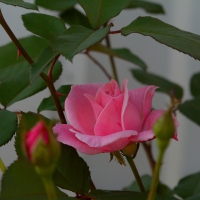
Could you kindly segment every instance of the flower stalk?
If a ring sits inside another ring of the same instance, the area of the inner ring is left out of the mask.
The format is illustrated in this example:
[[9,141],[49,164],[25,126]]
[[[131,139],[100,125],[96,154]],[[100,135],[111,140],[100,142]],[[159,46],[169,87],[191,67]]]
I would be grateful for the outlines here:
[[134,175],[139,187],[142,193],[143,192],[144,194],[145,190],[145,189],[139,174],[135,164],[132,158],[130,157],[132,156],[126,156],[127,161]]
[[0,168],[3,174],[4,172],[5,174],[6,168],[1,158],[0,159]]
[[42,180],[44,184],[45,188],[48,198],[48,200],[57,200],[56,189],[55,191],[55,186],[51,178],[45,177],[43,177]]

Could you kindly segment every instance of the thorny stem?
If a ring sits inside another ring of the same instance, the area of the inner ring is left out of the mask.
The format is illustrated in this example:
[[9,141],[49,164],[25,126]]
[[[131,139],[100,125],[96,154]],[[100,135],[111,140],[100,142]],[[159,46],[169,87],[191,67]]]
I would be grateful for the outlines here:
[[0,168],[3,174],[6,170],[6,168],[1,158],[0,159]]
[[[119,85],[119,81],[117,73],[116,67],[113,56],[109,56],[110,61],[112,69],[113,74],[113,78],[118,82]],[[111,48],[110,39],[109,40],[109,35],[107,35],[105,39],[106,39],[106,43],[108,48]]]
[[102,63],[100,63],[92,56],[87,52],[85,54],[99,67],[110,81],[112,78],[108,72],[106,70],[101,64]]
[[60,55],[60,54],[56,56],[51,64],[51,65],[48,72],[48,77],[51,82],[53,79],[52,73],[53,69],[54,66]]
[[[62,124],[67,124],[67,122],[64,115],[58,96],[56,95],[56,91],[53,82],[49,80],[47,76],[43,73],[40,74],[40,75],[43,79],[47,85],[49,89],[56,107],[60,120]],[[0,9],[0,23],[13,42],[24,57],[28,62],[31,66],[34,62],[28,54],[24,49],[15,36],[10,28],[7,24],[5,20],[1,11]],[[93,181],[91,179],[91,190],[95,188]]]
[[145,189],[139,174],[134,162],[132,158],[130,157],[132,156],[126,156],[126,158],[130,166],[133,173],[138,184],[141,191],[141,192],[145,192]]
[[151,144],[149,143],[150,144],[145,143],[142,143],[143,146],[146,153],[147,157],[148,158],[152,173],[153,174],[155,167],[156,163],[153,157],[151,149]]
[[55,186],[53,182],[50,178],[44,177],[46,178],[42,178],[42,180],[44,184],[48,199],[49,200],[56,200],[58,199],[56,193]]
[[[0,23],[13,42],[24,57],[31,66],[34,62],[22,46],[19,42],[17,38],[15,36],[10,28],[7,24],[2,14],[1,9],[0,12]],[[44,73],[41,73],[40,75],[47,85],[51,93],[53,99],[56,106],[59,117],[62,124],[66,124],[67,123],[64,115],[62,109],[61,105],[58,98],[56,94],[56,91],[53,82],[48,79]]]

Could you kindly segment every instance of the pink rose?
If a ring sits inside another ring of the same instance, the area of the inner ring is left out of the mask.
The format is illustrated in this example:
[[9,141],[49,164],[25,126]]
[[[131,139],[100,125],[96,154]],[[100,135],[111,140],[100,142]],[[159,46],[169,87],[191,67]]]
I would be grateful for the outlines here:
[[[65,110],[70,124],[58,124],[53,128],[54,132],[58,134],[57,137],[58,141],[71,146],[83,153],[90,154],[96,154],[106,152],[114,152],[123,149],[128,144],[132,142],[144,142],[155,138],[154,134],[152,130],[153,125],[158,118],[163,114],[164,110],[151,110],[152,100],[156,86],[148,86],[128,91],[127,86],[127,80],[125,79],[121,90],[115,80],[111,80],[111,83],[101,84],[94,84],[76,85],[72,86],[71,90],[65,102]],[[176,127],[179,125],[174,118]],[[175,132],[175,140],[177,134]]]

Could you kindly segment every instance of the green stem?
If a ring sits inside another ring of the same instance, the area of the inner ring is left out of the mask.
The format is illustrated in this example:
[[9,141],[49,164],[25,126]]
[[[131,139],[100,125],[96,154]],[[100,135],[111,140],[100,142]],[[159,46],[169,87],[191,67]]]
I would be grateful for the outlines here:
[[[117,73],[116,66],[114,61],[113,56],[109,56],[110,61],[113,74],[113,78],[118,82],[119,85],[119,81]],[[107,35],[106,38],[106,43],[108,48],[111,48],[110,39],[109,40],[109,35]]]
[[161,167],[164,154],[164,151],[160,151],[158,155],[158,156],[155,169],[153,176],[153,178],[150,191],[148,196],[148,200],[153,200],[155,199],[156,191],[158,184],[159,180],[159,176]]
[[57,197],[54,183],[53,183],[52,179],[48,178],[44,178],[42,179],[44,184],[45,188],[48,198],[48,200],[57,200]]
[[4,172],[5,174],[6,168],[1,158],[0,159],[0,168],[3,174]]
[[133,173],[138,184],[141,191],[141,192],[145,192],[145,189],[139,174],[137,169],[133,160],[130,156],[126,156],[126,158],[130,166]]
[[[31,66],[34,62],[22,46],[19,42],[6,22],[0,9],[0,23],[10,38],[16,46],[23,56],[27,61]],[[47,86],[49,89],[52,97],[56,106],[57,110],[61,123],[65,124],[67,123],[65,117],[60,103],[57,94],[56,96],[56,91],[54,85],[52,81],[48,79],[44,73],[41,73],[40,75],[43,79],[47,85]]]

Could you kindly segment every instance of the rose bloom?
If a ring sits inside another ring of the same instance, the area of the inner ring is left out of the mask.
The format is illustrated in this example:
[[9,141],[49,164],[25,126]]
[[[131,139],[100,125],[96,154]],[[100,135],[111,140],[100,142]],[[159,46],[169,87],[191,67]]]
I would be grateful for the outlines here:
[[[111,80],[110,83],[102,84],[97,83],[91,84],[76,85],[72,86],[71,90],[65,102],[65,111],[70,124],[57,124],[53,129],[57,136],[59,142],[66,144],[75,148],[80,152],[87,154],[96,154],[121,150],[128,144],[132,142],[145,142],[155,138],[152,128],[155,122],[164,112],[164,110],[152,110],[152,99],[157,86],[148,86],[128,91],[127,86],[127,80],[125,79],[121,90],[115,80]],[[175,130],[178,125],[176,118],[174,118]],[[177,131],[174,134],[174,139],[177,139]]]

